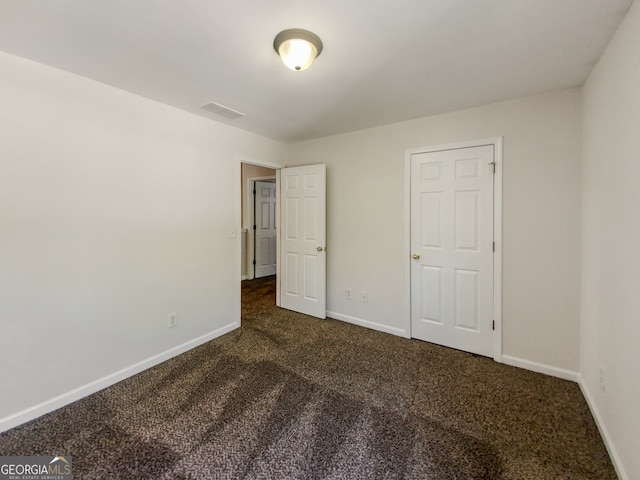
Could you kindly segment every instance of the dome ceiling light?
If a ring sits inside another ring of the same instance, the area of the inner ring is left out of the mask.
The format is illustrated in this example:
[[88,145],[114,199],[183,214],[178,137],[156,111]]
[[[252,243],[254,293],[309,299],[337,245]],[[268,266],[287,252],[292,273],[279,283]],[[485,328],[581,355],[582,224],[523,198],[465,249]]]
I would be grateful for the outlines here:
[[323,46],[322,42],[318,36],[309,31],[301,29],[287,29],[277,34],[274,40],[274,48],[281,58],[284,64],[289,68],[296,71],[306,70],[313,62],[316,57],[322,52]]

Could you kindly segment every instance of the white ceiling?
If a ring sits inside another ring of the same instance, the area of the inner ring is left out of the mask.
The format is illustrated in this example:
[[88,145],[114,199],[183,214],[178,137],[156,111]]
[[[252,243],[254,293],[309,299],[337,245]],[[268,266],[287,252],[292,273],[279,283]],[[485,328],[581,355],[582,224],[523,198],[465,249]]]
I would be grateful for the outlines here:
[[[0,50],[48,64],[143,96],[283,142],[295,142],[583,84],[633,0],[0,0]],[[295,72],[286,69],[273,49],[273,37],[284,28],[307,28],[321,37],[325,48],[309,71]],[[212,100],[247,115],[231,121],[198,107]]]

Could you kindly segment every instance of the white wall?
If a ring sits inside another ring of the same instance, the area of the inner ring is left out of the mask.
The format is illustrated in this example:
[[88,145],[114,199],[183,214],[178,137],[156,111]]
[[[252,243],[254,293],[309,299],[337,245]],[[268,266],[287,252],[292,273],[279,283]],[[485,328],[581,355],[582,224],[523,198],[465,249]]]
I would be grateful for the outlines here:
[[[11,425],[10,416],[188,342],[236,326],[239,321],[240,257],[239,238],[228,237],[240,224],[240,156],[278,163],[286,159],[286,146],[68,73],[5,54],[0,54],[0,373],[0,430]],[[168,330],[168,314],[179,312],[179,327]]]
[[[640,5],[636,2],[593,71],[584,89],[584,110],[583,255],[581,362],[581,373],[583,388],[600,420],[620,469],[621,478],[640,479],[640,457],[637,452],[640,435],[640,311],[640,186]],[[605,392],[600,389],[600,367],[604,368]]]
[[[293,144],[290,150],[290,164],[326,163],[328,168],[328,311],[339,318],[373,323],[374,328],[402,334],[404,326],[403,281],[404,249],[403,198],[405,149],[499,136],[504,136],[503,205],[503,351],[505,355],[577,373],[579,361],[580,215],[581,94],[579,89],[571,89],[372,129]],[[369,303],[359,301],[359,291],[369,292]],[[354,289],[354,300],[345,300],[345,288]]]

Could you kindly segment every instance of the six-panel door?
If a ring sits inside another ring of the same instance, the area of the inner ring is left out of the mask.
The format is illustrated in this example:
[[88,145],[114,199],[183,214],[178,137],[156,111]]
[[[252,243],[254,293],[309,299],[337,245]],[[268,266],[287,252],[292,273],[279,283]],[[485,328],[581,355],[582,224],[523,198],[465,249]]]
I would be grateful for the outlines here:
[[313,165],[309,166],[287,168],[281,169],[281,264],[281,307],[321,318],[326,318],[326,169],[325,165]]
[[254,218],[255,226],[255,278],[259,278],[276,274],[276,238],[277,234],[276,225],[276,184],[272,182],[255,181],[255,195],[254,199],[255,205],[255,214]]
[[493,356],[493,176],[494,146],[484,146],[411,154],[411,307],[412,337],[485,356]]

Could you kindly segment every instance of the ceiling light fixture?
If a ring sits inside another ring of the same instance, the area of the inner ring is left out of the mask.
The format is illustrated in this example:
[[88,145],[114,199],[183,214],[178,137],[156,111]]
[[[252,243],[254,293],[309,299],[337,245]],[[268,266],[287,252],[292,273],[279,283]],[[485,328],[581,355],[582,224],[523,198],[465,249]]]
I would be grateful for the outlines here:
[[323,46],[322,42],[318,36],[309,31],[301,29],[287,29],[277,34],[274,40],[274,49],[280,56],[287,67],[293,70],[299,71],[306,70],[313,62],[316,57],[322,52]]

